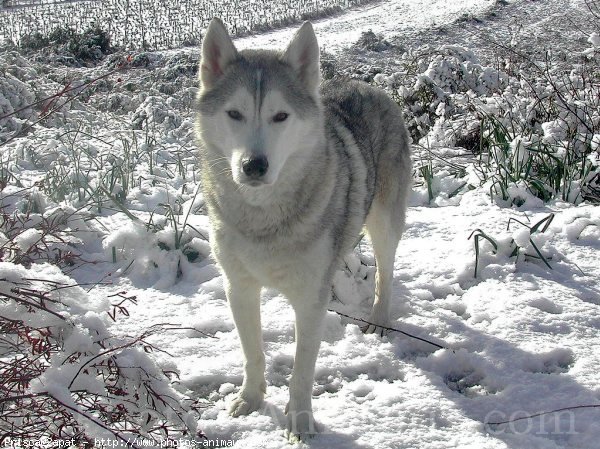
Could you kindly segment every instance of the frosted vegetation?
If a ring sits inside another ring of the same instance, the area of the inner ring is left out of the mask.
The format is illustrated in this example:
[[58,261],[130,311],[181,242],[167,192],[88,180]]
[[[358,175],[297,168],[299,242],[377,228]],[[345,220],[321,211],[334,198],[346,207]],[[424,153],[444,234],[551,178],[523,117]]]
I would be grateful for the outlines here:
[[[388,76],[381,74],[375,75],[375,82],[388,87],[407,112],[408,125],[425,163],[419,169],[428,188],[429,202],[439,195],[443,179],[449,175],[462,181],[449,183],[457,187],[447,194],[454,196],[462,190],[482,186],[488,189],[491,197],[504,204],[522,206],[529,199],[537,204],[556,198],[577,204],[585,200],[600,202],[598,159],[600,132],[600,84],[596,72],[600,47],[595,47],[591,36],[588,48],[582,48],[579,54],[568,56],[557,50],[547,50],[544,60],[533,60],[517,44],[501,50],[506,56],[497,67],[483,65],[472,51],[461,47],[446,46],[408,51],[401,59],[406,70]],[[464,149],[477,157],[467,165],[451,163],[444,159],[439,163],[439,157],[456,155],[456,148]],[[439,173],[434,164],[442,169]]]
[[80,33],[91,27],[102,29],[109,33],[113,44],[131,48],[154,49],[174,48],[183,45],[198,45],[203,31],[212,17],[219,16],[230,28],[230,33],[241,35],[332,14],[352,6],[367,3],[368,0],[334,0],[265,2],[268,7],[251,0],[171,0],[167,2],[159,0],[120,0],[67,2],[38,0],[30,3],[40,3],[35,9],[18,7],[19,2],[14,2],[17,6],[0,12],[0,37],[14,43],[28,42],[32,37],[46,36],[66,25]]

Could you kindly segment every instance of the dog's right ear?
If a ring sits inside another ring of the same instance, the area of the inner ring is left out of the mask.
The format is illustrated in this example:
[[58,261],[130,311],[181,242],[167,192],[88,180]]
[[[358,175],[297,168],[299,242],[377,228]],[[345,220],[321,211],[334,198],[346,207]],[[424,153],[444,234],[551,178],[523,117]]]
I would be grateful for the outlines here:
[[200,67],[200,80],[202,89],[206,89],[212,87],[217,80],[222,76],[226,67],[234,60],[238,57],[237,51],[222,21],[217,18],[213,18],[210,23],[202,43],[202,51]]

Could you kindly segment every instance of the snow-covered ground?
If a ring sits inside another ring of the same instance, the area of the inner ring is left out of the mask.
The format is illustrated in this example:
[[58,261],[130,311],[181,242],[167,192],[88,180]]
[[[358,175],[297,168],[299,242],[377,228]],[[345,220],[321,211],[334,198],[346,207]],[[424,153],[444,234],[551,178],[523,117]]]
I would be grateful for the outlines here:
[[[519,183],[511,184],[509,201],[490,196],[491,182],[475,183],[471,169],[459,178],[442,162],[451,160],[463,167],[477,159],[463,149],[444,150],[449,141],[441,121],[436,125],[421,117],[415,127],[425,136],[415,148],[416,167],[427,165],[425,143],[439,146],[443,161],[436,160],[431,195],[422,177],[414,186],[406,229],[395,260],[393,327],[443,345],[445,350],[391,331],[387,336],[363,335],[358,323],[336,313],[365,319],[373,295],[373,256],[367,237],[336,276],[332,303],[317,364],[313,406],[323,432],[297,447],[339,449],[422,448],[597,449],[600,427],[600,207],[583,200],[541,202]],[[267,366],[267,396],[263,408],[247,417],[231,418],[226,411],[242,383],[242,360],[238,337],[226,302],[219,270],[211,259],[206,239],[208,223],[195,189],[191,103],[194,96],[197,55],[185,50],[132,54],[129,68],[96,83],[90,94],[63,107],[42,126],[0,146],[0,179],[7,182],[0,194],[6,212],[27,210],[31,229],[69,203],[90,211],[78,222],[67,227],[71,250],[83,256],[64,268],[66,279],[53,268],[31,265],[30,276],[95,285],[89,295],[99,317],[102,300],[120,292],[138,302],[125,302],[129,316],[121,315],[105,329],[117,336],[136,335],[153,324],[167,323],[185,330],[158,333],[148,337],[160,366],[180,373],[174,389],[204,404],[197,425],[210,439],[233,440],[236,448],[286,448],[284,412],[294,353],[293,312],[277,291],[265,290],[262,302],[263,332]],[[531,39],[531,45],[557,47],[587,49],[587,35],[561,18],[578,21],[585,5],[580,1],[496,2],[485,0],[383,0],[314,23],[319,40],[341,70],[356,74],[356,66],[379,66],[376,82],[393,90],[399,77],[415,75],[400,70],[422,44],[471,46],[472,54],[453,47],[440,52],[435,66],[414,64],[416,73],[428,73],[434,80],[446,61],[465,69],[460,80],[475,85],[463,97],[498,99],[498,90],[508,89],[492,66],[494,50],[491,40]],[[0,83],[0,116],[60,90],[68,78],[78,85],[114,67],[116,59],[91,68],[74,68],[5,52],[1,63],[8,74]],[[293,33],[294,27],[236,40],[239,47],[283,47]],[[376,52],[352,45],[369,29],[393,43],[388,51]],[[98,206],[85,188],[109,185],[113,197],[121,199],[134,220],[109,201]],[[0,122],[0,137],[5,139],[28,122],[28,111]],[[30,229],[16,238],[16,246],[25,253],[41,236]],[[7,263],[2,265],[1,294],[8,278],[24,274]],[[3,258],[14,248],[4,227],[1,236]],[[459,92],[438,103],[454,108],[462,98]],[[90,170],[71,171],[75,161],[92,161]],[[21,199],[20,192],[41,179],[30,196]],[[176,240],[174,222],[184,233]],[[165,228],[151,233],[153,224]],[[171,210],[181,213],[169,219]]]
[[[325,431],[305,445],[312,448],[595,448],[600,431],[597,409],[572,410],[494,427],[483,424],[574,406],[599,404],[600,358],[597,350],[600,325],[600,264],[600,209],[594,206],[569,207],[561,204],[521,212],[492,205],[484,191],[465,193],[459,205],[440,208],[414,206],[409,209],[407,229],[399,249],[395,265],[393,327],[443,343],[452,349],[441,350],[393,333],[383,338],[363,334],[358,326],[330,311],[316,371],[314,409]],[[236,447],[275,448],[288,447],[282,430],[294,349],[293,312],[283,297],[270,290],[263,295],[262,309],[268,386],[265,407],[249,416],[233,419],[225,411],[242,382],[242,362],[237,334],[229,314],[217,268],[209,262],[170,288],[156,289],[137,279],[121,278],[119,288],[138,294],[139,305],[129,311],[133,317],[120,322],[121,330],[132,334],[148,323],[173,322],[211,332],[216,338],[165,335],[156,339],[156,345],[173,355],[167,358],[179,368],[182,388],[212,402],[201,417],[200,426],[209,437],[238,440]],[[355,273],[339,272],[334,290],[342,303],[332,302],[332,308],[355,317],[366,317],[373,282],[362,280],[366,273],[354,267]],[[528,257],[510,258],[510,238],[522,239],[524,227],[518,224],[505,231],[509,218],[533,223],[553,212],[557,214],[548,231],[533,238],[551,258],[552,271]],[[473,242],[467,238],[478,227],[504,243],[496,256],[486,245],[478,281],[473,278],[474,263]],[[361,253],[365,260],[373,259],[369,245],[363,244]],[[361,266],[352,257],[349,266]]]
[[[437,25],[451,23],[462,16],[480,14],[491,7],[493,3],[489,0],[459,0],[455,1],[439,0],[422,1],[416,0],[380,0],[362,7],[354,7],[340,16],[315,21],[314,28],[323,50],[336,53],[348,48],[360,38],[361,33],[369,30],[387,37],[409,32],[417,34],[421,31],[428,30]],[[283,42],[289,42],[296,28],[292,27],[267,33],[240,38],[236,42],[239,48],[281,48]]]

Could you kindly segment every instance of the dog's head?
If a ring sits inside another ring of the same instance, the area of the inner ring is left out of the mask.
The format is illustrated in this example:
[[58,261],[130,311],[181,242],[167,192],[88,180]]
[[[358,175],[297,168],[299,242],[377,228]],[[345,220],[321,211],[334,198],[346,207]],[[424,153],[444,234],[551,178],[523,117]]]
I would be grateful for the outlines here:
[[211,153],[209,159],[227,161],[234,181],[247,190],[269,189],[278,182],[282,169],[294,160],[309,162],[311,151],[322,138],[323,128],[319,94],[320,74],[318,45],[311,23],[305,22],[296,34],[284,53],[262,50],[245,50],[238,53],[222,22],[213,18],[203,39],[201,63],[199,73],[201,86],[198,101],[197,129],[205,150]]

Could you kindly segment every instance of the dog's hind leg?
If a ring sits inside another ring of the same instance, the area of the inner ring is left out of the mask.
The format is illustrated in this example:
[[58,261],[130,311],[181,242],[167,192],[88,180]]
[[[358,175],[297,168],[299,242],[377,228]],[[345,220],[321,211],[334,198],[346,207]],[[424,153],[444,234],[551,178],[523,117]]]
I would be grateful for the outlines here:
[[246,415],[259,408],[263,400],[266,389],[266,383],[264,375],[265,367],[265,359],[262,344],[262,338],[260,314],[260,285],[252,278],[248,276],[239,276],[238,272],[234,277],[225,276],[225,288],[235,324],[239,335],[244,356],[244,378],[242,386],[237,398],[233,402],[229,411],[232,416]]
[[395,254],[402,232],[405,219],[405,211],[404,198],[397,198],[389,205],[389,197],[376,196],[366,221],[366,225],[373,247],[377,267],[375,297],[371,314],[368,320],[371,323],[364,328],[365,333],[384,333],[382,327],[389,326],[389,314],[392,289]]

